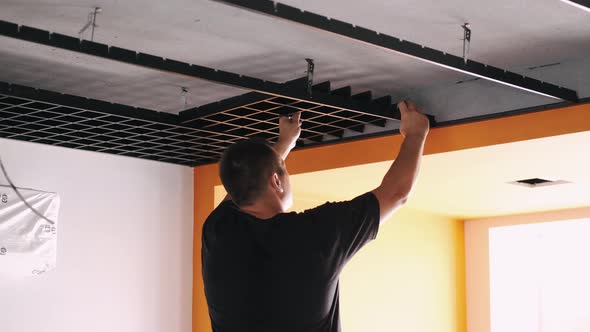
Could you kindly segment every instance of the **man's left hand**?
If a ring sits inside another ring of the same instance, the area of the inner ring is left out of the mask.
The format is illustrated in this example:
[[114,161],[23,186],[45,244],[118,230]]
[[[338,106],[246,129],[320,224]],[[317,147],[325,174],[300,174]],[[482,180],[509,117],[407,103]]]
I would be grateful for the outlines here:
[[278,152],[282,159],[286,159],[287,156],[291,150],[295,147],[301,133],[301,111],[295,113],[288,117],[287,116],[283,116],[279,118],[279,137],[277,141],[274,146],[275,150]]
[[301,133],[301,111],[295,113],[288,117],[286,116],[280,117],[279,122],[279,140],[284,144],[290,149],[294,148],[299,137]]

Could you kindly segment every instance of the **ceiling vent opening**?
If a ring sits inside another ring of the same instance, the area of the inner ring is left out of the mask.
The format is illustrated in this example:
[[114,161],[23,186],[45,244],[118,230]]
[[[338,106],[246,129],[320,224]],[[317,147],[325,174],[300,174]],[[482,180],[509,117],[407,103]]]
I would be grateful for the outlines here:
[[553,182],[554,181],[538,178],[530,178],[532,179],[527,179],[516,181],[519,183],[528,185],[533,186],[535,186],[539,184],[544,184]]
[[556,185],[568,183],[567,181],[559,180],[551,180],[539,178],[531,178],[529,179],[525,179],[512,182],[509,182],[512,184],[519,185],[532,188],[539,187],[553,186]]

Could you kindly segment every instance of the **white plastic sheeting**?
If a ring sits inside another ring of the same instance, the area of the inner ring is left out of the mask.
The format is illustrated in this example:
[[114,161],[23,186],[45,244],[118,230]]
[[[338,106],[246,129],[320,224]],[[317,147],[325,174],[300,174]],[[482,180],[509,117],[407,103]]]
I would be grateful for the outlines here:
[[18,189],[26,201],[42,215],[46,217],[49,221],[42,218],[25,205],[12,188],[5,186],[0,186],[0,279],[19,279],[29,276],[38,275],[56,268],[57,224],[60,201],[58,194],[26,189]]

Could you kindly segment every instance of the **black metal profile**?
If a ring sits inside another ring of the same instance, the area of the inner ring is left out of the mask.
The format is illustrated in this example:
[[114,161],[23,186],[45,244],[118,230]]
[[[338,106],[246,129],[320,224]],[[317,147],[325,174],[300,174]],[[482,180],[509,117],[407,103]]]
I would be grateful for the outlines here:
[[574,102],[578,102],[578,96],[576,91],[558,86],[485,64],[470,60],[465,61],[460,57],[404,40],[361,27],[313,13],[304,11],[284,4],[267,0],[250,1],[246,0],[216,0],[233,5],[297,23],[373,45],[391,51],[442,67],[505,85],[548,97]]
[[400,120],[400,115],[396,105],[386,104],[381,101],[374,102],[342,97],[319,90],[310,97],[307,92],[306,80],[298,84],[283,84],[192,64],[177,61],[161,57],[108,45],[80,39],[39,29],[4,21],[0,21],[0,35],[68,50],[102,58],[163,71],[169,73],[182,75],[226,85],[247,89],[273,97],[287,98],[313,104],[317,106],[328,106],[362,114],[368,114],[386,119]]
[[566,3],[583,10],[590,12],[590,0],[561,0],[561,1]]

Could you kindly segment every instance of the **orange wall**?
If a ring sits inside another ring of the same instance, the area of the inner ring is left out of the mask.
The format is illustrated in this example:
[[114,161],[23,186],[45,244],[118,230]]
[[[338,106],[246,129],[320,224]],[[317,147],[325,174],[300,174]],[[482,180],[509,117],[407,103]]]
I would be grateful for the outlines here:
[[489,229],[494,227],[525,224],[548,222],[586,218],[590,217],[590,208],[575,209],[509,216],[465,221],[466,283],[467,305],[467,323],[469,332],[490,332],[491,327],[490,306],[490,283],[489,274],[490,270],[489,257]]
[[[590,105],[583,104],[563,108],[472,123],[432,129],[425,148],[425,154],[439,153],[558,135],[590,130]],[[288,165],[291,174],[295,174],[391,160],[395,157],[402,140],[400,134],[375,138],[295,151],[289,156]],[[221,184],[217,174],[217,165],[207,165],[194,168],[195,196],[194,249],[193,332],[203,332],[210,331],[210,326],[203,289],[201,270],[200,242],[202,224],[214,207],[214,186]]]
[[210,332],[211,328],[208,313],[201,270],[201,242],[202,226],[205,220],[214,207],[215,190],[214,187],[220,184],[217,165],[207,165],[194,168],[194,219],[195,217],[193,233],[194,231],[193,243],[194,247],[193,264],[193,332]]

